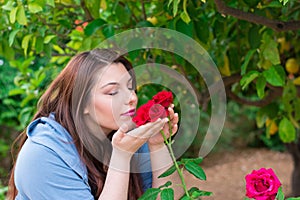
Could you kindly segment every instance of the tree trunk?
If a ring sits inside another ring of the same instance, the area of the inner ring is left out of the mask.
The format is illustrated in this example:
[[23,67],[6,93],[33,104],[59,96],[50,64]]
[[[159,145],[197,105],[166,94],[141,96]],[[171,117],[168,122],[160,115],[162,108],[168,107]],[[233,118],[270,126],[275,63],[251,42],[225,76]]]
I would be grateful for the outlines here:
[[292,155],[293,160],[294,164],[294,168],[292,174],[292,182],[291,180],[292,187],[292,191],[291,196],[296,197],[296,196],[300,196],[300,142],[299,139],[297,143],[291,143],[287,145],[289,153]]

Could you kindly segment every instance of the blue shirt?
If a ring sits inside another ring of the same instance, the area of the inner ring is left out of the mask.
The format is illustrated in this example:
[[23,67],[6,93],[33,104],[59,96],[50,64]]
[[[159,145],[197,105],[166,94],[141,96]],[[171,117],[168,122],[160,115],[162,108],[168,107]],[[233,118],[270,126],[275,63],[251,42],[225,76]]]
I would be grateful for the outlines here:
[[[28,126],[27,131],[28,138],[22,148],[18,156],[15,168],[15,175],[14,175],[16,187],[18,191],[17,200],[37,199],[38,200],[47,199],[56,200],[60,199],[85,200],[93,200],[94,198],[91,193],[91,189],[88,183],[88,176],[86,167],[81,161],[79,155],[70,135],[60,124],[55,121],[53,114],[48,117],[43,117],[34,121]],[[134,155],[134,157],[139,159],[140,167],[144,168],[141,174],[143,184],[142,186],[144,190],[152,186],[152,176],[150,159],[148,146],[145,144],[137,151],[143,155],[143,156]]]

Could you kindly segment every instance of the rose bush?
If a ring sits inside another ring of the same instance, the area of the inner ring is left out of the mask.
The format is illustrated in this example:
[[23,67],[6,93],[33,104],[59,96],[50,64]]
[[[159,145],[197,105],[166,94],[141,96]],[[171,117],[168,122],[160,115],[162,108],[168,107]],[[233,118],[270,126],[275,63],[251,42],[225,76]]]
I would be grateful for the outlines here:
[[[269,169],[262,168],[258,170],[253,170],[249,175],[248,173],[245,177],[246,183],[246,196],[253,199],[258,200],[285,200],[285,195],[282,191],[281,183],[280,181],[271,168]],[[291,197],[286,199],[287,200],[300,200],[300,197]]]
[[277,177],[272,169],[268,169],[262,168],[258,170],[253,170],[251,174],[246,175],[245,180],[246,178],[246,196],[250,198],[254,198],[257,200],[274,200],[277,194],[278,190],[281,185],[281,183]]

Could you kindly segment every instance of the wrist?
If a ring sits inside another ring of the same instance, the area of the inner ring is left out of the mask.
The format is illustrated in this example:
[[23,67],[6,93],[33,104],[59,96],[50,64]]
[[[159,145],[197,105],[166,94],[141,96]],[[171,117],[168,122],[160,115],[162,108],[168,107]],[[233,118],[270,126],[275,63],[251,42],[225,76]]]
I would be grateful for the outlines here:
[[123,151],[116,148],[113,148],[113,149],[110,161],[109,167],[114,169],[118,171],[130,172],[130,164],[131,158],[133,154],[128,152]]
[[166,148],[166,147],[165,143],[154,144],[148,143],[150,153],[151,152],[153,152],[158,151],[164,148]]

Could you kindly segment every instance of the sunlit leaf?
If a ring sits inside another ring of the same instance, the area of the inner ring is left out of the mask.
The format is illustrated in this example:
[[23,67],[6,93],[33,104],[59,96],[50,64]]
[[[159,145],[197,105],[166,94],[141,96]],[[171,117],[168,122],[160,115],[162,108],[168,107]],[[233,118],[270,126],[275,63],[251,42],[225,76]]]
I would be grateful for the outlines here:
[[15,7],[11,9],[13,10],[10,11],[10,21],[13,25],[14,24],[16,20],[16,16],[18,8],[19,7]]
[[29,42],[32,36],[32,34],[28,34],[30,35],[27,35],[23,38],[22,43],[22,48],[24,49],[24,53],[26,57],[27,56],[27,52],[29,44]]
[[280,121],[279,126],[279,135],[281,140],[285,143],[293,142],[296,138],[296,132],[295,128],[291,122],[286,118],[284,118]]
[[27,19],[25,13],[24,6],[22,5],[20,5],[19,4],[17,13],[16,18],[17,22],[22,25],[27,25]]
[[286,78],[285,72],[282,66],[278,65],[277,66],[273,66],[269,69],[264,71],[263,74],[263,75],[266,79],[267,82],[274,86],[283,86],[285,82],[285,78]]
[[33,2],[28,4],[28,8],[31,13],[37,13],[43,10],[43,8],[37,3]]
[[20,30],[21,29],[17,29],[13,31],[12,31],[9,36],[9,46],[12,46],[13,43],[16,35]]
[[251,71],[249,72],[245,75],[244,75],[240,81],[241,87],[242,85],[242,90],[243,90],[256,78],[261,74],[257,71]]

